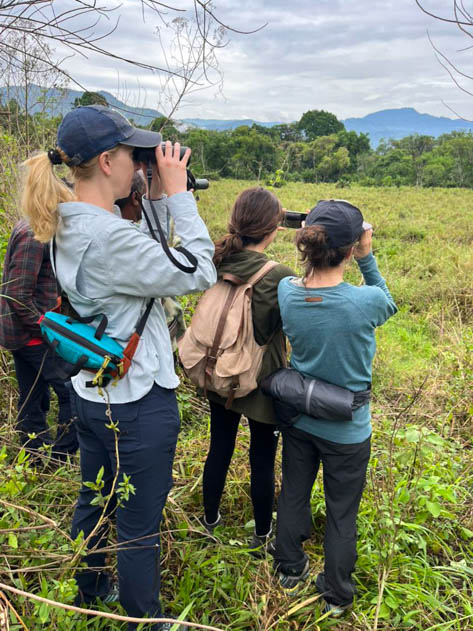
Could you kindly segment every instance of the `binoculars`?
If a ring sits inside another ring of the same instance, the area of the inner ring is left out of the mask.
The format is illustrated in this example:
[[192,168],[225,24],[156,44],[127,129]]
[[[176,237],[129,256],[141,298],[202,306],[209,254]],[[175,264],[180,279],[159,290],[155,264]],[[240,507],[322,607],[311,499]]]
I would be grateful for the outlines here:
[[302,223],[306,218],[308,213],[292,211],[290,210],[285,210],[283,219],[281,225],[288,228],[298,229],[302,227]]
[[[133,161],[139,163],[156,164],[155,148],[140,148],[136,147],[133,152]],[[187,169],[187,190],[195,190],[193,191],[209,189],[209,181],[206,179],[196,179],[188,167]],[[181,145],[180,150],[180,160],[183,157],[187,147]],[[163,153],[165,155],[166,144],[164,141],[161,145]],[[190,164],[190,158],[188,164]]]

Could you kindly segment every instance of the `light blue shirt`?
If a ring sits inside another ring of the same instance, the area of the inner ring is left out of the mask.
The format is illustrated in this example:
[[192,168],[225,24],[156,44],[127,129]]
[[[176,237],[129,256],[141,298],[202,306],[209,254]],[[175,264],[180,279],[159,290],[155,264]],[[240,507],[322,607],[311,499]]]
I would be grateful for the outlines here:
[[[186,273],[180,270],[170,261],[159,243],[150,236],[145,219],[140,225],[133,224],[102,208],[84,202],[67,202],[59,205],[59,220],[56,236],[56,263],[58,280],[78,314],[83,317],[104,313],[108,319],[107,333],[125,347],[135,328],[149,298],[181,295],[207,289],[216,282],[216,271],[212,261],[214,247],[204,223],[198,213],[193,195],[187,191],[154,202],[163,230],[167,233],[169,212],[174,221],[176,235],[180,237],[181,245],[197,257],[198,267],[194,273]],[[120,403],[135,401],[147,394],[155,383],[169,389],[177,387],[179,381],[174,369],[173,354],[164,311],[160,300],[156,300],[151,311],[128,373],[114,385],[107,386],[105,394],[100,395],[97,388],[90,388],[85,385],[92,377],[92,372],[82,371],[72,379],[73,387],[79,396],[90,401]],[[188,266],[190,261],[181,253],[171,248],[172,253],[179,261]],[[146,212],[150,209],[149,201],[144,198],[143,203]],[[151,212],[146,213],[153,223]]]
[[[284,331],[291,345],[291,366],[302,373],[348,389],[354,392],[365,390],[371,386],[372,362],[376,349],[375,329],[395,313],[397,308],[384,280],[379,273],[375,258],[371,253],[357,262],[366,284],[359,287],[343,282],[335,286],[312,289],[295,282],[289,277],[282,280],[278,287],[278,298]],[[329,441],[345,444],[361,443],[371,435],[371,423],[370,406],[368,404],[354,411],[352,421],[329,421],[302,415],[296,422],[295,427]]]

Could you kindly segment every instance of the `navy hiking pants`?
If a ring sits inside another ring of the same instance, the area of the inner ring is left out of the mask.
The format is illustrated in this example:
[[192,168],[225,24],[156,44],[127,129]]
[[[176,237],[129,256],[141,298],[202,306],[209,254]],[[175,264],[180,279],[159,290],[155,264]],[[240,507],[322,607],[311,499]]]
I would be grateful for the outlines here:
[[[80,452],[82,482],[95,482],[99,470],[103,467],[103,496],[110,495],[114,478],[118,472],[116,484],[122,482],[125,473],[136,491],[117,505],[116,491],[107,509],[108,516],[116,521],[118,544],[117,549],[120,602],[131,617],[161,617],[160,590],[160,544],[159,531],[163,508],[172,483],[172,468],[179,427],[179,417],[174,390],[165,389],[155,384],[150,392],[138,401],[124,404],[110,404],[111,421],[118,424],[119,433],[109,428],[108,405],[88,401],[72,393],[72,404],[77,424]],[[78,572],[76,576],[82,601],[88,603],[107,594],[110,589],[109,575],[104,571],[106,553],[102,549],[106,547],[110,522],[106,519],[89,544],[90,551],[85,560],[89,568]],[[91,503],[98,493],[83,484],[81,489],[72,524],[72,538],[76,537],[82,531],[87,538],[99,521],[104,508]],[[135,629],[138,625],[130,623],[128,629]],[[159,625],[150,625],[157,630]]]
[[[61,359],[53,357],[51,350],[44,344],[25,346],[12,352],[19,389],[17,429],[20,435],[21,442],[29,449],[37,449],[43,445],[53,444],[53,456],[58,457],[75,453],[78,446],[75,426],[71,421],[70,397],[66,382],[57,375],[57,369],[65,366]],[[51,436],[46,417],[49,410],[50,399],[49,386],[57,394],[59,409],[55,441]],[[37,438],[29,438],[29,434],[35,434]]]

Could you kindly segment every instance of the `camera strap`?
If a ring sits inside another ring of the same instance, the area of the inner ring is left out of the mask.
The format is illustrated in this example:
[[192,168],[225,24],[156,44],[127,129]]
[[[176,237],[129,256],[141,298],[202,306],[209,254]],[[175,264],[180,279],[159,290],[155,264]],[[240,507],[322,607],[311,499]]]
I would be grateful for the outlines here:
[[141,200],[140,201],[141,208],[151,234],[154,239],[160,242],[166,255],[169,259],[177,268],[186,273],[194,273],[198,266],[198,259],[190,252],[181,246],[175,247],[175,250],[182,253],[192,265],[186,266],[177,259],[176,259],[168,245],[166,237],[163,230],[157,213],[152,200],[149,200],[151,210],[159,235],[159,240],[156,235],[154,229],[148,216],[143,207]]

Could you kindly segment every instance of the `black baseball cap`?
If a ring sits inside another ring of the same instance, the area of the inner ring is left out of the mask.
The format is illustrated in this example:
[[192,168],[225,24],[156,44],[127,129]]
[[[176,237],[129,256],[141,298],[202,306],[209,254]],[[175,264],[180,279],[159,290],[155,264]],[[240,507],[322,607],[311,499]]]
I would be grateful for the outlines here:
[[344,200],[336,200],[332,199],[319,201],[315,207],[309,213],[305,221],[305,226],[316,225],[320,225],[324,227],[329,249],[354,244],[360,237],[363,231],[363,217],[361,211],[356,207]]
[[66,114],[58,128],[57,137],[57,145],[69,158],[67,165],[78,165],[87,161],[103,152],[116,146],[122,144],[134,147],[149,148],[158,146],[162,140],[161,133],[138,129],[132,126],[125,116],[115,110],[99,105],[91,105],[76,108]]

